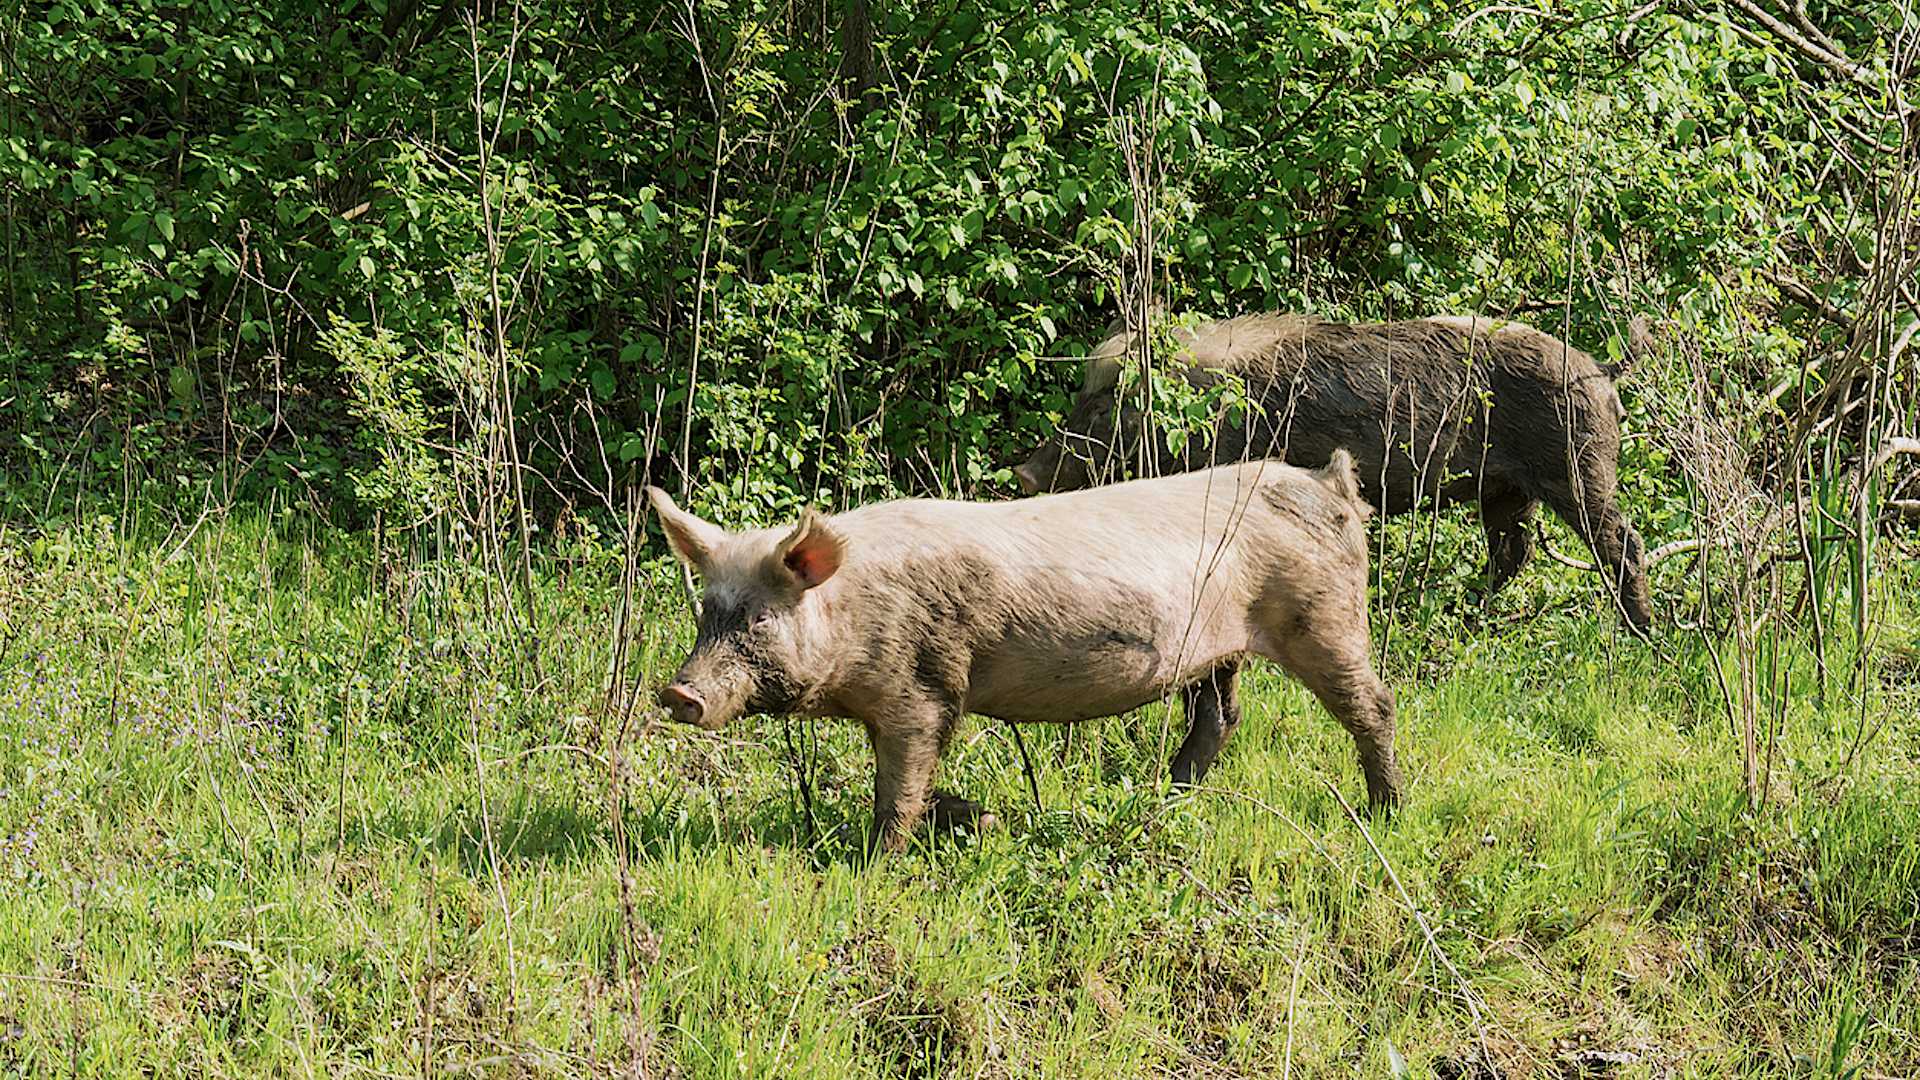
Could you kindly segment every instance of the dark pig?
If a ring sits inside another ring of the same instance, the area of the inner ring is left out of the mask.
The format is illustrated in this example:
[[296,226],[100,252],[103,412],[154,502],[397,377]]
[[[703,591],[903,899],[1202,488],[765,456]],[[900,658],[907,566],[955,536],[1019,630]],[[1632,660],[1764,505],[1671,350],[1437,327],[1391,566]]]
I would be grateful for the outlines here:
[[1162,474],[1253,457],[1275,457],[1309,467],[1326,462],[1336,447],[1350,448],[1357,460],[1363,497],[1386,514],[1403,512],[1423,502],[1477,501],[1489,547],[1487,594],[1499,591],[1534,554],[1529,521],[1543,501],[1593,549],[1622,615],[1635,632],[1645,633],[1652,620],[1641,539],[1618,508],[1616,475],[1623,410],[1611,379],[1591,356],[1533,327],[1468,315],[1368,324],[1338,324],[1298,315],[1252,315],[1176,330],[1178,374],[1195,387],[1213,385],[1229,372],[1245,381],[1251,419],[1219,423],[1210,446],[1195,438],[1177,455],[1151,434],[1139,407],[1119,391],[1120,360],[1133,344],[1130,332],[1115,332],[1092,354],[1080,392],[1060,434],[1013,471],[1027,493],[1080,489],[1121,474],[1123,464]]
[[[1394,756],[1394,697],[1371,668],[1367,611],[1367,516],[1350,455],[1335,451],[1318,472],[1266,460],[1013,502],[894,501],[830,517],[806,510],[793,528],[730,532],[680,509],[658,488],[648,491],[672,548],[704,581],[696,642],[658,701],[678,720],[715,730],[743,712],[849,717],[864,724],[875,754],[874,841],[896,851],[928,811],[947,823],[977,817],[978,805],[933,789],[936,762],[963,714],[974,713],[1018,723],[1070,721],[1120,714],[1197,683],[1223,665],[1254,654],[1274,660],[1307,686],[1354,737],[1373,806],[1397,802],[1402,784]],[[1210,764],[1231,720],[1215,695],[1196,708],[1188,694],[1193,729],[1176,756],[1175,774],[1189,776]]]

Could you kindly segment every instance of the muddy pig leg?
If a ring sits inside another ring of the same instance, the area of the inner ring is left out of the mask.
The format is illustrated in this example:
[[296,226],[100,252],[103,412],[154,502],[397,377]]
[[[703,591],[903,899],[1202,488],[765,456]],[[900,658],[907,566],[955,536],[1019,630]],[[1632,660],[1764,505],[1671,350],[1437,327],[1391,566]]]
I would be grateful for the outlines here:
[[921,823],[933,798],[933,779],[945,733],[959,717],[944,715],[949,711],[933,703],[919,702],[899,707],[881,720],[869,720],[866,724],[875,759],[875,790],[871,846],[890,852],[904,851],[913,830]]
[[1206,676],[1183,689],[1183,705],[1190,729],[1172,763],[1171,772],[1174,785],[1185,786],[1199,782],[1211,767],[1224,744],[1242,719],[1237,696],[1237,660],[1221,663]]
[[1268,628],[1268,636],[1279,644],[1272,658],[1302,682],[1352,735],[1367,784],[1371,811],[1390,810],[1402,800],[1403,782],[1394,754],[1395,710],[1393,694],[1376,675],[1371,665],[1367,623],[1363,602],[1345,600],[1318,602],[1289,625]]
[[1643,545],[1639,535],[1620,511],[1612,496],[1611,485],[1589,483],[1586,499],[1577,500],[1569,496],[1550,498],[1550,505],[1586,542],[1607,582],[1609,595],[1613,597],[1630,628],[1638,635],[1645,636],[1652,626],[1652,609],[1645,571]]

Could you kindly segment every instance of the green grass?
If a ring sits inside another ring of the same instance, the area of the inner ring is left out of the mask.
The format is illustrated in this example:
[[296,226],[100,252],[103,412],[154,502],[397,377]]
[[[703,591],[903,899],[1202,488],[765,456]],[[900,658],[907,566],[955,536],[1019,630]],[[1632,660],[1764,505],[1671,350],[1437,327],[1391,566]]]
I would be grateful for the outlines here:
[[[1044,808],[1036,810],[1005,729],[970,720],[944,765],[945,782],[996,809],[1006,826],[865,866],[836,828],[864,829],[872,762],[856,728],[830,722],[792,733],[811,758],[822,840],[809,837],[780,720],[750,719],[717,736],[653,725],[648,706],[634,711],[617,815],[609,767],[622,717],[603,708],[619,610],[618,558],[578,543],[540,565],[533,635],[489,623],[484,576],[466,565],[387,551],[378,571],[367,539],[315,531],[296,520],[243,514],[168,537],[121,538],[108,521],[0,538],[0,1074],[37,1075],[626,1075],[637,1058],[650,1076],[1381,1076],[1479,1076],[1482,1053],[1508,1076],[1559,1076],[1573,1053],[1631,1053],[1612,1076],[1913,1075],[1920,1066],[1920,744],[1911,563],[1891,565],[1881,588],[1889,619],[1869,671],[1864,718],[1886,725],[1849,764],[1861,711],[1841,679],[1817,708],[1810,659],[1798,651],[1767,806],[1748,811],[1733,737],[1703,648],[1678,630],[1650,649],[1620,638],[1577,576],[1547,568],[1501,610],[1542,615],[1473,632],[1397,632],[1390,655],[1411,803],[1372,835],[1453,968],[1444,964],[1328,781],[1356,803],[1363,790],[1345,733],[1270,667],[1249,675],[1246,721],[1202,791],[1179,796],[1163,786],[1178,710],[1029,732]],[[639,591],[633,677],[653,684],[689,636],[675,575],[660,569]]]

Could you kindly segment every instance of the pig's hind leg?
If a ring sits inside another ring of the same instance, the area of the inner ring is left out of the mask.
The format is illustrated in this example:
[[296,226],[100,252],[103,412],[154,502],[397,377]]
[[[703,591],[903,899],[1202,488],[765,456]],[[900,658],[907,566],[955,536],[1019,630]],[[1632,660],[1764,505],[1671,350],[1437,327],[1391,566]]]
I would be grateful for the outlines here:
[[998,825],[998,818],[986,810],[980,803],[946,791],[936,789],[933,793],[933,799],[929,817],[931,827],[940,830],[949,830],[965,828],[981,833],[994,828]]
[[1305,685],[1352,735],[1367,784],[1371,809],[1389,810],[1401,801],[1403,782],[1394,754],[1395,706],[1392,691],[1379,679],[1372,666],[1362,584],[1353,598],[1333,599],[1323,594],[1281,625],[1266,629],[1273,650],[1270,656]]
[[1480,514],[1489,549],[1486,577],[1485,599],[1489,601],[1531,561],[1534,545],[1530,523],[1539,503],[1534,498],[1515,492],[1502,490],[1486,492],[1481,501]]
[[1237,697],[1238,661],[1227,661],[1214,668],[1209,674],[1182,690],[1184,711],[1189,723],[1189,731],[1172,763],[1171,773],[1174,784],[1184,786],[1199,782],[1211,768],[1226,741],[1240,722],[1241,712]]

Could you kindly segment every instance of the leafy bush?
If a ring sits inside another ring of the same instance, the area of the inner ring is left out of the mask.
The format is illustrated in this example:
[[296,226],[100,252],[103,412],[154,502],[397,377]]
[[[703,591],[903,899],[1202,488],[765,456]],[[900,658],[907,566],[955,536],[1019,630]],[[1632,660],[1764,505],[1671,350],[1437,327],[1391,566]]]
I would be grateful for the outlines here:
[[[765,517],[808,497],[853,502],[895,487],[975,492],[1004,482],[1000,468],[1055,421],[1076,373],[1050,359],[1080,353],[1107,318],[1134,255],[1174,308],[1215,314],[1282,307],[1360,318],[1476,308],[1531,316],[1594,350],[1621,353],[1615,330],[1632,311],[1671,316],[1725,364],[1728,393],[1804,377],[1806,353],[1833,333],[1752,334],[1774,305],[1773,274],[1806,272],[1836,309],[1861,304],[1878,235],[1860,200],[1879,191],[1899,120],[1877,101],[1890,8],[1815,13],[1863,73],[1843,79],[1758,25],[1692,7],[1630,14],[1592,1],[1550,13],[1450,4],[1408,9],[1379,0],[1335,7],[1169,0],[1155,8],[906,2],[802,10],[756,0],[608,9],[557,0],[483,10],[477,25],[452,7],[349,1],[323,13],[271,0],[170,5],[51,0],[6,28],[7,132],[0,177],[7,193],[9,396],[68,391],[64,406],[11,424],[4,452],[30,455],[29,430],[79,426],[91,410],[202,431],[221,424],[265,445],[270,479],[346,454],[348,493],[380,503],[402,482],[339,348],[341,318],[409,357],[462,356],[491,341],[543,499],[630,475],[681,478],[729,514]],[[420,386],[427,414],[453,406],[452,389]],[[1856,158],[1853,172],[1832,169],[1834,132]]]

